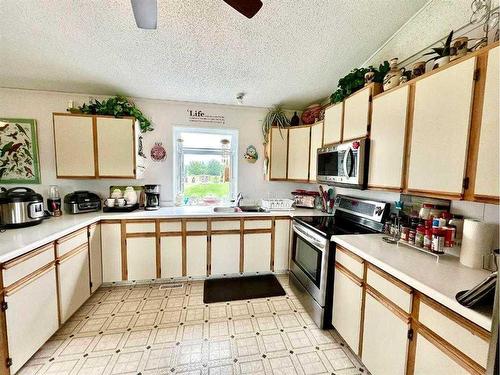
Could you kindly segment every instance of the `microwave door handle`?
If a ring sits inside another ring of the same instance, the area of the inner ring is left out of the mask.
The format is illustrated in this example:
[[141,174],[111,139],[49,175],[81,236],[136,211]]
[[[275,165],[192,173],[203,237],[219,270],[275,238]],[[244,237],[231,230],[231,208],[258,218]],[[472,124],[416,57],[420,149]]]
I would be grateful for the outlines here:
[[347,169],[347,161],[349,156],[350,150],[350,148],[344,155],[343,163],[343,167],[344,175],[347,177],[349,177],[349,173],[350,174]]

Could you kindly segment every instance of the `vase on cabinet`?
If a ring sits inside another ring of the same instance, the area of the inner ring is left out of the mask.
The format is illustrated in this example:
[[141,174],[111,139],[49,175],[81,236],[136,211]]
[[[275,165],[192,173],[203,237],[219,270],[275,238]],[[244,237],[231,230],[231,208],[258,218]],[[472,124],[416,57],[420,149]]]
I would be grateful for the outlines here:
[[398,69],[398,58],[394,58],[390,60],[390,68],[389,72],[385,75],[383,82],[383,90],[386,91],[391,89],[399,85],[400,81],[400,79],[403,74],[402,70]]
[[442,56],[434,61],[433,70],[443,66],[449,63],[450,61],[450,56]]

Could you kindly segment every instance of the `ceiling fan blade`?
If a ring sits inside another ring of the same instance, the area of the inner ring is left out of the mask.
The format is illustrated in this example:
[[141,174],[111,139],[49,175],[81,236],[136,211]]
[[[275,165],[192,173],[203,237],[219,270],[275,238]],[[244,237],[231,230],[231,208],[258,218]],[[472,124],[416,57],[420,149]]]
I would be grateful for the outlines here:
[[131,3],[136,23],[139,28],[144,29],[157,29],[157,0],[131,0]]
[[245,16],[250,19],[259,11],[263,4],[260,0],[222,0],[239,12]]

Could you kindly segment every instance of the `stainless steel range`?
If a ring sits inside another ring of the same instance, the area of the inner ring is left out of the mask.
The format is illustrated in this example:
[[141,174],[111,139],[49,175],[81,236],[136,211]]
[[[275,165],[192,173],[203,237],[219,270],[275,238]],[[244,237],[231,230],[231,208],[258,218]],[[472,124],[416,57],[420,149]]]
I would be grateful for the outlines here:
[[334,206],[335,210],[334,215],[322,216],[294,217],[293,222],[293,236],[290,266],[290,285],[316,324],[321,328],[329,328],[331,324],[334,276],[335,248],[335,243],[330,241],[331,235],[350,234],[361,234],[382,232],[384,222],[389,212],[389,207],[388,203],[337,195]]

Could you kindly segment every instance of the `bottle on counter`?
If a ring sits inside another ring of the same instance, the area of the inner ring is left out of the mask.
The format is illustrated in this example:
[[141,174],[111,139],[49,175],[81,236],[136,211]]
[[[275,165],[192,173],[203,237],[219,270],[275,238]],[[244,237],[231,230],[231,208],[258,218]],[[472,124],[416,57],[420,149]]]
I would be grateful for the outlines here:
[[426,220],[430,219],[430,216],[431,210],[434,206],[432,204],[428,204],[424,203],[420,209],[419,212],[419,217],[422,219]]
[[423,245],[424,249],[429,250],[431,250],[432,244],[432,228],[428,227],[429,228],[425,228],[424,241]]
[[424,241],[426,229],[425,229],[424,225],[419,225],[416,230],[415,242],[415,246],[422,248],[424,247]]
[[432,230],[432,236],[431,251],[437,254],[443,254],[444,252],[444,232],[442,228],[438,227],[433,227]]
[[451,219],[449,220],[448,225],[449,226],[455,227],[455,244],[460,246],[461,242],[463,233],[464,217],[461,215],[453,215]]

